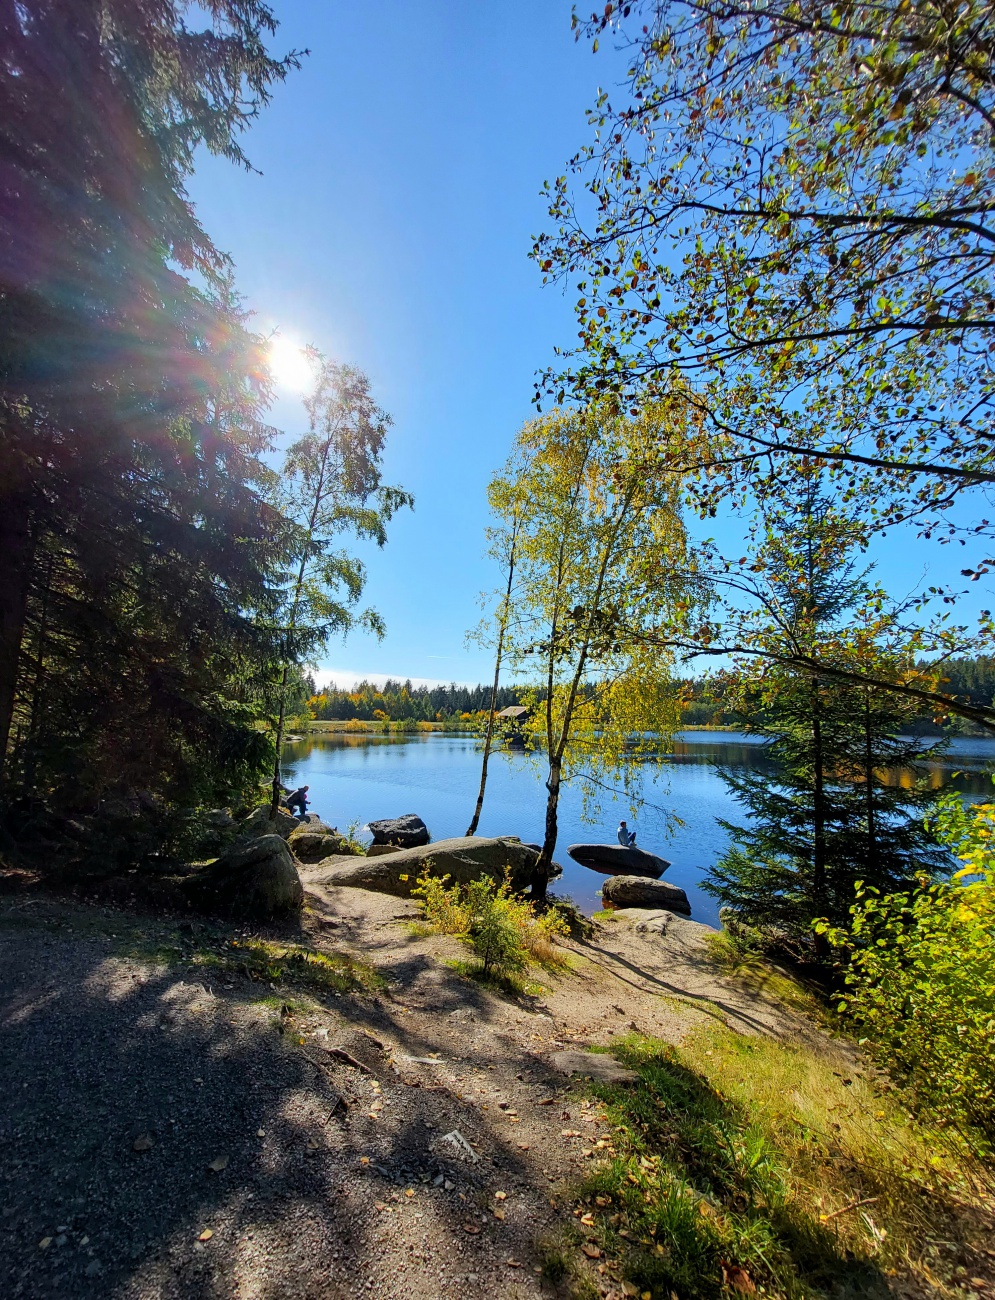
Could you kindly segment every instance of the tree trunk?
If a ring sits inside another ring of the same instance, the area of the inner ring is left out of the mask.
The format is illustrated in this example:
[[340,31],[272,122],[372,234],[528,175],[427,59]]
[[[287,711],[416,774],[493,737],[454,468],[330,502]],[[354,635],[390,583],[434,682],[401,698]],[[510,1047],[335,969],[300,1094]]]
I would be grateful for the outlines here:
[[275,819],[280,802],[281,784],[281,765],[282,747],[285,724],[285,708],[286,690],[289,673],[289,665],[285,662],[283,667],[280,693],[278,723],[276,733],[276,751],[274,765],[270,814],[270,819]]
[[813,898],[817,906],[824,902],[826,887],[826,820],[824,760],[821,720],[816,712],[812,722],[813,748],[813,875],[812,880]]
[[865,689],[864,694],[864,753],[867,833],[867,864],[870,869],[868,874],[872,880],[874,877],[874,865],[876,857],[876,819],[874,803],[872,732],[870,714],[870,693]]
[[561,761],[557,758],[551,758],[546,786],[548,792],[546,810],[544,841],[539,859],[533,873],[531,885],[531,897],[533,901],[545,900],[558,831],[558,802],[561,780]]
[[32,531],[30,500],[25,496],[17,494],[9,496],[5,493],[0,502],[0,642],[0,772],[4,763],[9,743],[14,713],[19,668],[36,542]]
[[503,653],[503,648],[509,613],[515,566],[516,534],[513,530],[509,560],[508,578],[504,602],[499,621],[499,628],[489,714],[485,737],[479,789],[473,816],[466,833],[468,837],[475,835],[478,825],[484,799],[487,777],[488,764],[493,735],[495,713]]

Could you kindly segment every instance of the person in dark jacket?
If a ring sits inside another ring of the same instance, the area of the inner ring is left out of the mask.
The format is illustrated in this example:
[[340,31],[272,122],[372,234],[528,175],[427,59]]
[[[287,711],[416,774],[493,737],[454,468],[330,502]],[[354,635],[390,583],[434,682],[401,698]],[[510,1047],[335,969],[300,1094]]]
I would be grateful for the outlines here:
[[292,812],[297,809],[302,820],[306,815],[308,785],[305,785],[289,794],[286,800],[286,807]]

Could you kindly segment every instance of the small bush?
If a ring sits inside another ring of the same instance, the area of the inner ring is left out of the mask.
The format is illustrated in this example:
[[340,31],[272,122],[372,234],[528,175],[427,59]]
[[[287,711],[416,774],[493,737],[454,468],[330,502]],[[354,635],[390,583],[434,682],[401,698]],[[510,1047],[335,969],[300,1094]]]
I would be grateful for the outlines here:
[[995,945],[995,803],[965,808],[953,793],[940,802],[933,829],[965,865],[949,882],[922,881],[917,891],[882,897],[871,888],[860,889],[849,931],[819,926],[846,959],[846,990],[838,1008],[866,1033],[868,1046],[918,1110],[984,1142],[989,1155],[995,1145]]
[[556,939],[569,933],[567,924],[554,907],[538,916],[529,902],[512,894],[508,880],[498,885],[488,877],[464,886],[447,884],[449,876],[440,878],[429,875],[427,865],[413,892],[421,901],[426,920],[437,931],[452,935],[472,950],[481,963],[481,973],[489,977],[495,971],[505,975],[525,969],[530,960],[545,966],[563,964],[565,956],[557,950]]

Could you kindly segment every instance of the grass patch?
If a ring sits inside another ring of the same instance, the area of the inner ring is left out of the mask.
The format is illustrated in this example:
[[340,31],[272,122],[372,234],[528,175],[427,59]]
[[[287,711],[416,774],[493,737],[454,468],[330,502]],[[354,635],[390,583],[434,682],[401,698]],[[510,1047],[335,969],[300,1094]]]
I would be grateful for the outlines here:
[[828,1022],[825,1005],[816,994],[788,973],[772,965],[768,956],[724,931],[706,937],[709,955],[723,974],[734,978],[755,993],[778,1001],[794,1010],[810,1016],[824,1024]]
[[484,987],[498,991],[513,997],[541,997],[547,991],[542,984],[528,979],[522,975],[512,971],[502,971],[495,968],[485,971],[479,962],[456,959],[450,959],[444,963],[451,969],[464,978],[470,979]]
[[886,1294],[889,1276],[901,1275],[935,1295],[962,1295],[965,1278],[992,1272],[981,1250],[992,1227],[991,1210],[976,1168],[936,1148],[934,1136],[915,1127],[892,1100],[878,1094],[872,1080],[808,1049],[712,1028],[694,1035],[679,1048],[635,1034],[617,1042],[612,1052],[641,1076],[637,1087],[597,1085],[592,1089],[607,1128],[602,1135],[605,1163],[583,1184],[577,1218],[615,1277],[624,1279],[627,1294],[698,1300],[758,1292],[791,1300],[817,1296],[868,1297]]
[[592,913],[591,920],[596,921],[603,922],[615,920],[615,909],[605,908]]
[[384,980],[374,969],[343,954],[317,950],[294,942],[269,940],[243,935],[233,938],[224,933],[199,933],[184,943],[184,936],[173,931],[152,933],[137,931],[128,936],[121,936],[117,946],[124,954],[145,960],[184,965],[217,975],[244,976],[255,982],[295,986],[313,994],[379,990],[384,986]]

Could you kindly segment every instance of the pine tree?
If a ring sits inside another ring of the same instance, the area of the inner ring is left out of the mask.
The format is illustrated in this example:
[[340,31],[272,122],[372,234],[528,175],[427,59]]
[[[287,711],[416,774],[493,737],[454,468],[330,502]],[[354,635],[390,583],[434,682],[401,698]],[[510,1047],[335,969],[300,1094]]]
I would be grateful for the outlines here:
[[[938,752],[932,743],[903,733],[919,713],[914,701],[858,683],[848,686],[768,660],[765,670],[741,663],[741,709],[767,741],[766,754],[772,770],[723,771],[722,776],[750,818],[746,825],[722,821],[734,844],[711,871],[704,886],[743,922],[805,953],[813,949],[812,919],[825,916],[835,924],[845,923],[859,879],[887,892],[917,873],[941,871],[946,857],[922,826],[936,795],[923,782],[923,763]],[[869,585],[869,570],[859,571],[852,556],[862,541],[858,530],[811,482],[803,501],[769,523],[755,560],[764,599],[754,628],[758,645],[775,654],[799,645],[840,667],[856,671],[871,663],[879,677],[897,679],[914,668],[912,650],[902,651],[901,632],[881,610],[883,594]]]
[[111,785],[142,784],[172,798],[205,794],[262,762],[265,745],[253,729],[252,681],[274,649],[259,612],[273,609],[272,576],[285,541],[284,523],[262,500],[266,369],[262,341],[251,335],[233,297],[225,260],[199,225],[183,187],[198,145],[244,163],[237,136],[296,59],[273,60],[265,46],[276,24],[259,0],[221,0],[198,12],[203,31],[189,24],[190,9],[169,0],[29,0],[0,8],[0,247],[0,723],[0,747],[8,798],[27,783],[73,801],[99,800]]

